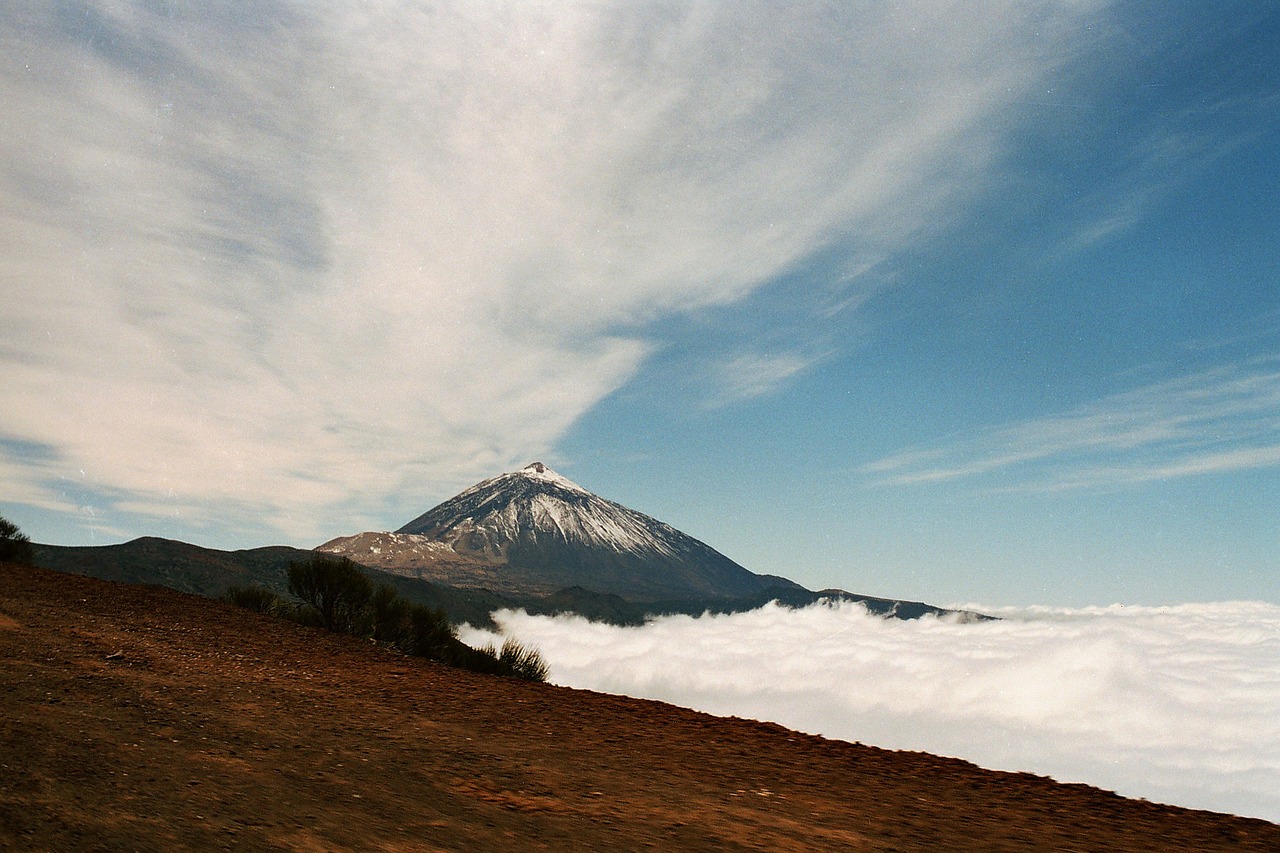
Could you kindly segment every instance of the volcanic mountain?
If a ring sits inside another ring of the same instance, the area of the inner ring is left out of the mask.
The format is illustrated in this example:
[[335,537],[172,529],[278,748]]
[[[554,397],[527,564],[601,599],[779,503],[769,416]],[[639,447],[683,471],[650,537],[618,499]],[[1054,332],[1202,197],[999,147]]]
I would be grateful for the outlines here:
[[735,599],[772,592],[804,592],[802,587],[782,577],[755,574],[703,543],[651,517],[595,495],[537,461],[523,469],[480,482],[391,533],[364,533],[327,542],[316,550],[343,555],[368,566],[457,586],[483,587],[500,592],[544,595],[575,586],[633,601],[667,601],[681,599]]

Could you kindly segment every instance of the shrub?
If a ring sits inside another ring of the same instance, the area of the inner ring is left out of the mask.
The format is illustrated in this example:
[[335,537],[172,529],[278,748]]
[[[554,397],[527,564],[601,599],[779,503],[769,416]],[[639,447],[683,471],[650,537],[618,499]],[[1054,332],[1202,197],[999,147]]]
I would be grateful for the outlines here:
[[507,674],[498,659],[496,651],[491,645],[478,649],[469,646],[459,641],[449,657],[445,662],[452,666],[474,672],[485,674]]
[[27,565],[34,565],[34,553],[28,537],[20,531],[15,524],[0,516],[0,562],[8,562]]
[[268,588],[258,585],[252,585],[245,587],[232,586],[227,589],[224,599],[231,603],[254,612],[275,616],[287,616],[293,608],[290,603]]
[[321,626],[333,632],[361,635],[365,634],[370,616],[368,606],[373,595],[372,584],[355,562],[345,557],[336,558],[317,554],[308,560],[294,563],[289,566],[289,590],[312,609]]
[[532,681],[544,682],[548,674],[548,667],[538,651],[524,646],[514,638],[507,638],[499,651],[491,644],[477,650],[463,645],[465,652],[453,665],[473,671],[519,678]]
[[375,591],[370,601],[372,637],[376,642],[387,644],[403,650],[408,643],[411,635],[410,603],[398,595],[393,587],[383,583]]
[[410,631],[407,645],[400,648],[405,653],[443,662],[451,662],[456,646],[468,648],[457,639],[456,634],[446,615],[443,611],[418,604],[414,604],[409,606],[409,617]]
[[498,674],[545,682],[548,668],[538,652],[508,638],[499,652],[490,647],[477,650],[461,642],[444,611],[402,599],[391,585],[382,584],[376,589],[353,560],[317,554],[308,560],[292,564],[289,569],[289,591],[303,601],[302,607],[292,608],[264,587],[234,588],[228,591],[228,599],[259,612],[271,612],[334,631],[369,638],[405,653],[481,673]]
[[507,638],[497,656],[499,661],[510,675],[532,681],[545,682],[548,675],[549,668],[537,649],[524,646],[514,638]]

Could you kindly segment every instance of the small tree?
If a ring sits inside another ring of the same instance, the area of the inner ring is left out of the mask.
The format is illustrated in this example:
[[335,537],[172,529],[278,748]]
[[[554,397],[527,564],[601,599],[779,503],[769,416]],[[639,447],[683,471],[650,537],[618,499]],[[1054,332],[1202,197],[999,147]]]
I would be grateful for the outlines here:
[[308,560],[291,564],[289,568],[289,590],[314,610],[321,625],[330,631],[353,634],[363,634],[368,617],[368,606],[373,595],[373,585],[356,564],[347,557],[336,558],[317,554]]
[[0,516],[0,562],[8,562],[29,565],[34,565],[34,553],[28,537],[20,531],[15,524]]

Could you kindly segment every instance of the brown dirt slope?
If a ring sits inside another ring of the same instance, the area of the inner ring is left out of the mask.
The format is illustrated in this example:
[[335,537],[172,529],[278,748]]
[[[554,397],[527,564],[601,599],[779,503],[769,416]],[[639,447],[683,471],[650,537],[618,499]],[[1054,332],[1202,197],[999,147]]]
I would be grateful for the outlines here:
[[1280,825],[1162,806],[1027,775],[988,772],[961,761],[877,749],[801,735],[770,724],[719,718],[656,703],[464,673],[162,588],[123,585],[37,569],[0,567],[0,850],[33,850],[640,850],[1280,850]]

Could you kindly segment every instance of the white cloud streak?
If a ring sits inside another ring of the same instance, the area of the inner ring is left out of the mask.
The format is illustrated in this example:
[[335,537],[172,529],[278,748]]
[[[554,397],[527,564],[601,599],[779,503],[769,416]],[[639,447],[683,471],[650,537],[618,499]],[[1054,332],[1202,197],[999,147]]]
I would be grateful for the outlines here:
[[709,407],[717,407],[770,394],[784,385],[787,381],[811,367],[821,357],[810,357],[797,353],[739,353],[713,365],[711,372],[716,393],[708,402]]
[[[1027,771],[1161,802],[1280,820],[1280,677],[1280,608],[1267,603],[1235,603],[1170,606],[1000,610],[1001,622],[960,624],[929,618],[911,622],[873,618],[856,606],[817,606],[794,612],[773,605],[750,613],[723,616],[665,617],[638,628],[618,628],[571,617],[534,617],[504,610],[495,615],[502,631],[540,649],[557,684],[661,700],[714,713],[775,721],[798,730],[886,747],[961,757],[992,769]],[[491,642],[489,633],[466,629],[468,642]]]
[[[651,348],[644,325],[670,314],[734,302],[836,240],[862,265],[891,254],[985,185],[1021,95],[1071,60],[1074,35],[1099,11],[1093,4],[1009,2],[960,9],[927,2],[842,8],[746,4],[262,3],[247,11],[234,4],[107,2],[5,4],[0,15],[0,273],[7,309],[0,321],[0,438],[16,499],[42,506],[65,505],[68,486],[99,491],[120,510],[276,530],[301,543],[419,510],[418,501],[545,452],[582,413],[630,379]],[[49,451],[36,460],[12,449],[35,445]]]
[[1188,476],[1280,466],[1280,361],[1269,357],[1160,382],[1106,398],[1065,414],[1032,420],[980,433],[965,440],[930,448],[917,448],[864,465],[863,472],[883,485],[904,485],[986,477],[1006,477],[1012,489],[1053,490],[1108,487]]

